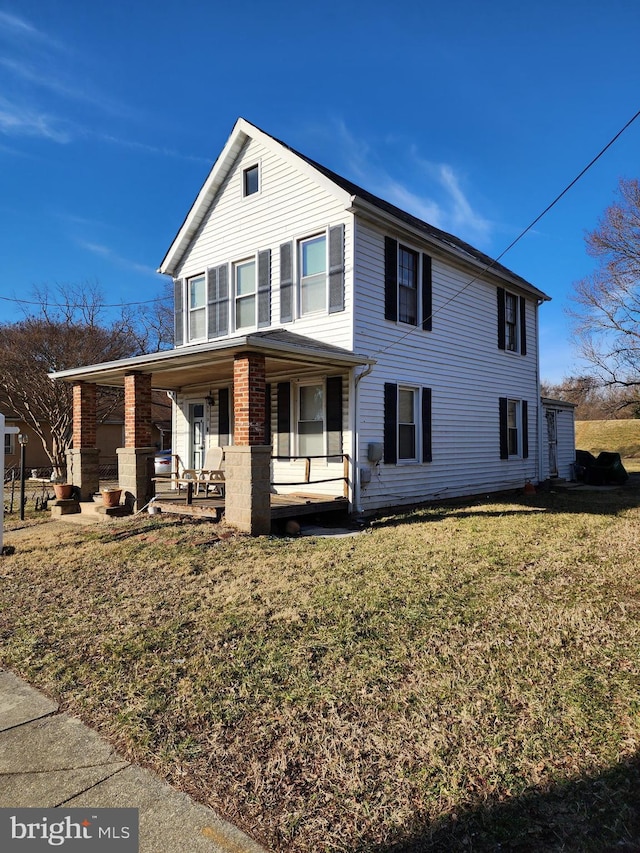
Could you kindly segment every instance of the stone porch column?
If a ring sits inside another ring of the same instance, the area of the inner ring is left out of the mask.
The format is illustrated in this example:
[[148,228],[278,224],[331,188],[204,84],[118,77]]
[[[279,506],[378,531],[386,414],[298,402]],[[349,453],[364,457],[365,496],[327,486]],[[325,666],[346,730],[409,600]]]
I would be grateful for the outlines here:
[[151,376],[147,374],[132,373],[125,376],[124,384],[125,400],[125,448],[117,448],[118,464],[118,477],[119,487],[123,490],[125,503],[133,510],[141,509],[152,497],[153,460],[156,449],[152,444],[151,419]]
[[240,530],[257,536],[270,533],[271,521],[270,496],[270,474],[271,446],[266,446],[264,429],[266,384],[265,379],[265,360],[263,355],[255,353],[246,353],[236,356],[234,363],[234,445],[225,448],[225,520]]
[[67,481],[80,488],[81,500],[90,501],[95,493],[99,491],[99,451],[96,446],[97,432],[96,401],[97,389],[94,383],[76,382],[73,386],[73,447],[67,451]]

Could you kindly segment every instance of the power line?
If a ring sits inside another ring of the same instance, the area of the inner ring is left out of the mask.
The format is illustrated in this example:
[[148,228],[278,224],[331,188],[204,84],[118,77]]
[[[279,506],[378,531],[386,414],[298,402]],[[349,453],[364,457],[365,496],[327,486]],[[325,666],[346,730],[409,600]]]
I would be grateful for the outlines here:
[[[606,152],[640,115],[639,109],[598,153],[579,173],[527,227],[523,229],[513,241],[494,259],[442,304],[437,310],[432,312],[431,318],[436,316],[454,301],[474,283],[495,266],[566,194]],[[421,329],[421,324],[412,328],[399,338],[385,347],[375,352],[374,356],[382,354],[417,331]]]

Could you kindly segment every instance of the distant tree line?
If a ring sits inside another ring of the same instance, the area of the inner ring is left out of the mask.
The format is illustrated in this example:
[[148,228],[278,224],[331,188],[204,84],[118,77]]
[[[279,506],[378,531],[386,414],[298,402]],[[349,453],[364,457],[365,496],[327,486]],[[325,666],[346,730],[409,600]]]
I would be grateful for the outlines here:
[[[48,373],[157,351],[171,345],[173,335],[172,296],[169,288],[149,304],[107,310],[104,297],[98,285],[86,282],[76,285],[59,285],[54,288],[34,288],[32,309],[19,321],[0,324],[0,411],[16,416],[33,430],[40,440],[56,474],[63,475],[66,465],[66,452],[72,444],[73,415],[73,395],[71,383],[50,380]],[[121,390],[98,387],[98,422],[104,421],[123,398]]]

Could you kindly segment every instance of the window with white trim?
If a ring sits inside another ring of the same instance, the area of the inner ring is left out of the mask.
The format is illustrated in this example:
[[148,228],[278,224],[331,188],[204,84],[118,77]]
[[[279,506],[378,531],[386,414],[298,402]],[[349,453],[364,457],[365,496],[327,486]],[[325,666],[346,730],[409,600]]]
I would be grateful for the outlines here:
[[323,234],[299,241],[299,294],[300,316],[327,310],[327,235]]
[[243,197],[247,197],[259,193],[259,165],[256,164],[243,170]]
[[405,246],[400,245],[398,251],[398,296],[399,300],[398,311],[398,321],[416,326],[418,322],[418,285],[419,253]]
[[251,328],[256,326],[256,265],[255,258],[234,264],[235,317],[235,329]]
[[200,275],[188,280],[189,313],[188,318],[189,341],[204,339],[206,335],[206,279],[205,275]]
[[398,417],[397,422],[398,436],[398,461],[417,461],[418,455],[417,449],[418,401],[418,389],[399,386],[398,391]]
[[520,456],[520,402],[515,400],[507,400],[507,444],[509,456]]
[[517,352],[519,348],[518,345],[518,299],[516,295],[505,291],[505,347],[507,351]]
[[4,451],[5,455],[13,455],[15,452],[14,438],[15,438],[14,434],[4,432]]
[[297,423],[298,453],[303,456],[321,456],[325,454],[325,401],[324,384],[320,382],[311,384],[301,384],[298,389]]

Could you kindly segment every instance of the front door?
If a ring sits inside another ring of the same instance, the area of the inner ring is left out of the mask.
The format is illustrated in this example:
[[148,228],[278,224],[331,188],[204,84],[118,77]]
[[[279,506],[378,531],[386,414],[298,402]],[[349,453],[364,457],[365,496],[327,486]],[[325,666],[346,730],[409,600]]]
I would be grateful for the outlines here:
[[205,406],[204,402],[195,402],[189,404],[190,444],[189,450],[190,468],[199,469],[203,468],[205,449],[205,437],[206,433],[205,422]]
[[548,443],[549,477],[558,477],[557,439],[557,412],[554,410],[546,410]]

